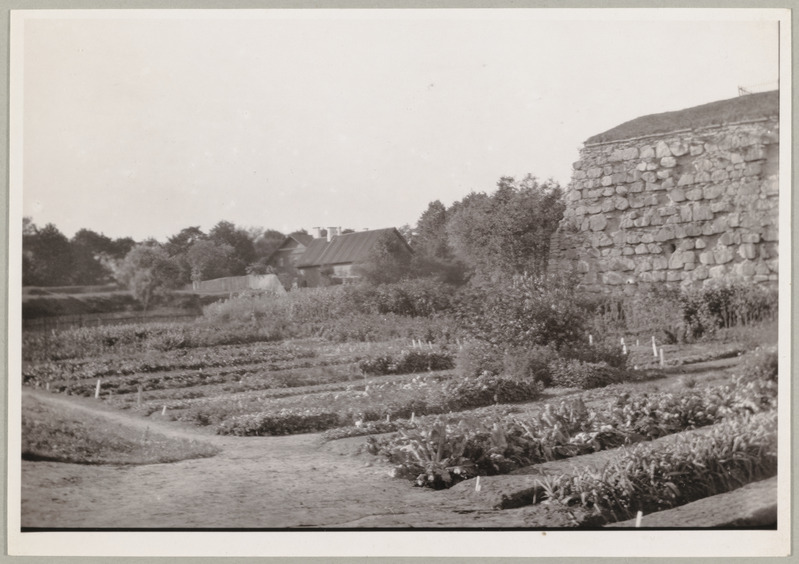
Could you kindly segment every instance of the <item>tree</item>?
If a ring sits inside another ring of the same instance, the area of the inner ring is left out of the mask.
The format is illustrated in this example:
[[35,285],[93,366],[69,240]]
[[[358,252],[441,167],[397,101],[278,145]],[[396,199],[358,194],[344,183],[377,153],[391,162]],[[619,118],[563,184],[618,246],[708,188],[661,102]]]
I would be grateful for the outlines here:
[[555,181],[539,183],[535,177],[529,175],[521,181],[516,181],[511,177],[503,177],[498,183],[497,189],[493,194],[473,193],[466,197],[457,207],[456,211],[448,217],[446,224],[448,239],[456,255],[469,265],[477,274],[490,277],[527,273],[533,275],[540,275],[545,272],[549,254],[550,237],[556,228],[565,208],[560,187]]
[[364,262],[356,266],[356,272],[365,280],[374,284],[388,283],[398,281],[409,276],[411,257],[406,245],[393,231],[388,231],[380,235]]
[[42,228],[37,228],[31,221],[27,223],[23,222],[23,285],[34,285],[49,286],[68,285],[73,283],[73,270],[72,265],[73,257],[71,244],[67,237],[52,223],[48,223]]
[[272,229],[265,229],[257,236],[253,240],[256,258],[260,261],[264,261],[270,257],[280,246],[285,239],[285,235],[279,231]]
[[236,227],[232,222],[224,221],[220,221],[211,230],[209,234],[209,239],[218,245],[228,245],[233,248],[233,258],[231,262],[229,275],[243,275],[246,271],[246,267],[256,261],[256,254],[255,247],[247,231]]
[[103,234],[99,234],[89,229],[78,230],[71,240],[73,259],[72,269],[73,273],[73,283],[82,285],[101,284],[112,280],[112,271],[107,267],[103,257],[112,257],[116,250],[114,241]]
[[235,251],[229,244],[218,244],[211,240],[198,240],[191,246],[186,254],[186,259],[190,267],[191,275],[191,280],[196,282],[223,277],[231,275],[235,261]]
[[141,302],[145,312],[155,297],[165,295],[168,291],[179,287],[179,269],[170,258],[166,250],[160,245],[151,241],[137,245],[124,257],[114,274],[118,282],[128,287],[136,299]]

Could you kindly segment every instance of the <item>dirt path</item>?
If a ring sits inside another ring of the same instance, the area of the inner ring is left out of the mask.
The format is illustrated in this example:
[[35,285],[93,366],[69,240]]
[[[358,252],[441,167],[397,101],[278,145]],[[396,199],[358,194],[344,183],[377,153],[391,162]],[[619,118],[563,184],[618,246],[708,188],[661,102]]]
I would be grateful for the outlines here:
[[261,528],[362,526],[362,520],[374,522],[384,515],[390,524],[364,526],[414,526],[399,516],[415,513],[436,520],[436,514],[446,521],[454,509],[433,492],[412,487],[408,482],[387,477],[389,467],[371,455],[357,452],[363,438],[323,443],[317,435],[245,438],[200,434],[162,421],[138,418],[130,414],[94,409],[87,403],[36,392],[37,399],[74,409],[91,411],[117,421],[170,435],[206,440],[220,446],[223,452],[212,458],[139,466],[93,466],[48,462],[22,462],[22,527],[138,528]]

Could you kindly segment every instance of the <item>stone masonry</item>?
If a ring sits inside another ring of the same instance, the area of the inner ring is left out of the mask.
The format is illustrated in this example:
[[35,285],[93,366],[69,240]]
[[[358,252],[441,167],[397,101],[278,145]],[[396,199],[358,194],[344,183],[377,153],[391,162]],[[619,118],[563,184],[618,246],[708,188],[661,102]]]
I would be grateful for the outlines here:
[[556,233],[552,236],[550,269],[578,271],[582,287],[590,291],[631,293],[650,284],[705,285],[721,279],[738,279],[754,283],[776,283],[778,276],[778,176],[779,122],[775,116],[722,125],[585,145],[576,164],[566,195],[567,209]]

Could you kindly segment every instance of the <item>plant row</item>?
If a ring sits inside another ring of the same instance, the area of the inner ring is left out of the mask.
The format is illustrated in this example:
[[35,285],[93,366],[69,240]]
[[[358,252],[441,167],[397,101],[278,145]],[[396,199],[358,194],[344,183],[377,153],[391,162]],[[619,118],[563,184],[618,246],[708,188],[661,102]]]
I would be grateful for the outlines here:
[[383,455],[395,465],[394,475],[412,480],[418,485],[439,489],[449,487],[460,481],[480,475],[503,474],[520,467],[634,443],[716,423],[731,416],[775,410],[777,397],[776,350],[757,352],[742,365],[742,372],[725,385],[674,393],[632,395],[624,393],[603,410],[588,410],[580,398],[554,406],[547,404],[537,416],[525,418],[511,416],[490,421],[483,419],[464,419],[454,425],[439,421],[421,425],[388,438],[368,437],[370,453]]

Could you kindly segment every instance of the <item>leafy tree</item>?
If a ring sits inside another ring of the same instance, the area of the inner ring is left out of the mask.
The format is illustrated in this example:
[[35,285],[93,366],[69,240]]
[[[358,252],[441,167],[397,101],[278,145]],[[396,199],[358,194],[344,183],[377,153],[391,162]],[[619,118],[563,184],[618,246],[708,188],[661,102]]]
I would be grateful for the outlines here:
[[103,234],[99,234],[89,229],[84,228],[75,233],[71,241],[73,260],[72,268],[73,272],[72,279],[74,284],[88,285],[106,283],[112,279],[112,272],[107,266],[102,257],[112,257],[116,251],[114,241]]
[[279,231],[272,229],[265,229],[256,237],[253,240],[256,256],[259,261],[263,261],[269,258],[275,250],[277,250],[285,239],[285,235]]
[[447,219],[453,212],[445,207],[440,201],[436,200],[430,203],[419,219],[412,240],[414,255],[412,263],[412,270],[416,276],[425,277],[434,276],[445,282],[456,285],[464,284],[466,268],[462,261],[456,258],[451,247],[446,229]]
[[473,193],[460,202],[453,214],[447,218],[446,229],[449,241],[456,255],[469,265],[477,274],[489,277],[527,273],[537,276],[545,272],[548,259],[550,238],[563,214],[565,207],[560,186],[554,181],[539,183],[535,177],[529,175],[519,182],[510,177],[503,177],[498,183],[497,189],[493,194]]
[[356,266],[356,271],[365,281],[376,284],[396,282],[409,276],[412,255],[404,241],[393,232],[388,231],[379,236],[364,262]]
[[224,221],[220,221],[211,230],[208,238],[219,246],[228,245],[233,248],[233,255],[230,266],[230,271],[228,275],[243,275],[246,271],[246,266],[256,261],[256,254],[255,247],[249,233],[245,229],[237,228],[232,222]]
[[48,223],[42,228],[37,228],[31,221],[23,224],[23,285],[55,286],[73,284],[73,271],[72,264],[73,258],[72,247],[68,238],[52,223]]
[[186,258],[191,270],[191,280],[196,282],[223,277],[231,275],[236,263],[234,248],[227,244],[219,244],[211,240],[199,240],[193,243],[186,254]]
[[115,278],[122,284],[128,287],[136,299],[141,302],[145,312],[155,297],[165,295],[168,291],[179,287],[179,270],[164,248],[156,242],[150,241],[135,246],[120,263],[115,273]]

